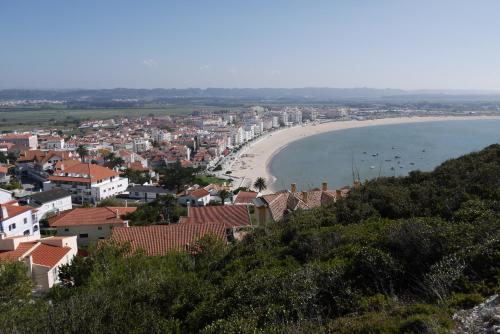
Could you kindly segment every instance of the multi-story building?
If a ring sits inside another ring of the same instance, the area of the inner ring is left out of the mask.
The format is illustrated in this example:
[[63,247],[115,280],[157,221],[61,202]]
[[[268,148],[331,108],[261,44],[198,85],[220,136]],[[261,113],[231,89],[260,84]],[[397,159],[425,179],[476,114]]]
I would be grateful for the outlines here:
[[138,153],[147,151],[148,150],[151,148],[151,144],[149,140],[144,138],[135,138],[133,142],[133,148],[134,152]]
[[18,202],[13,200],[0,204],[0,234],[5,237],[28,236],[33,236],[40,237],[40,232],[35,210],[30,206],[20,206]]
[[119,173],[108,168],[88,163],[73,163],[66,168],[64,162],[58,164],[59,168],[53,175],[49,177],[49,181],[44,183],[44,190],[50,190],[56,188],[68,190],[71,194],[73,202],[78,203],[97,203],[107,198],[112,197],[125,192],[128,186],[128,179],[119,177]]
[[72,201],[71,194],[69,191],[62,189],[57,188],[47,191],[39,192],[29,196],[25,200],[26,204],[36,209],[36,216],[39,221],[44,218],[57,214],[60,212],[72,209]]
[[7,142],[15,144],[16,146],[21,148],[36,149],[38,146],[38,140],[36,135],[28,134],[18,134],[12,133],[10,134],[6,134],[2,136],[0,136],[0,142]]

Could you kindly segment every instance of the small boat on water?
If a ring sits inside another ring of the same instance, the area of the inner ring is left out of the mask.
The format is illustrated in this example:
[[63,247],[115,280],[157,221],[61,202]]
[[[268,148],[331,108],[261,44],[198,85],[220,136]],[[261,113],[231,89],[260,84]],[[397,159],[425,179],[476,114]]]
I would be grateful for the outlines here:
[[400,167],[399,165],[400,169],[404,168],[404,165],[400,165]]
[[395,169],[392,165],[390,169],[390,170],[394,171]]
[[410,162],[410,165],[415,165],[415,163],[414,162]]
[[372,165],[371,167],[370,165],[370,169],[374,169],[376,167]]
[[402,157],[397,155],[396,154],[395,159],[400,159]]
[[377,153],[371,155],[374,157],[378,156],[379,155],[378,151]]
[[426,152],[425,148],[424,150],[423,148],[422,152]]
[[363,154],[367,154],[366,150],[365,152],[364,150]]
[[389,159],[384,160],[387,162],[391,162],[393,160]]

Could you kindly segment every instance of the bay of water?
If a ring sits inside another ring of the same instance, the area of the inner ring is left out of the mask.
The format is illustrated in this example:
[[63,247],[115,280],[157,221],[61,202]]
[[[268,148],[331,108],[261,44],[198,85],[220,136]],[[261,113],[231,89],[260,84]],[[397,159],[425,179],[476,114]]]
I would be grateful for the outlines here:
[[370,179],[380,176],[405,176],[412,170],[430,171],[446,160],[479,150],[489,145],[500,142],[500,120],[468,120],[466,121],[445,121],[375,126],[334,131],[309,137],[293,142],[274,156],[269,165],[270,173],[277,178],[273,185],[274,189],[287,189],[291,183],[297,183],[299,189],[308,189],[320,186],[322,181],[328,181],[330,190],[352,184],[354,171],[359,174],[361,180]]

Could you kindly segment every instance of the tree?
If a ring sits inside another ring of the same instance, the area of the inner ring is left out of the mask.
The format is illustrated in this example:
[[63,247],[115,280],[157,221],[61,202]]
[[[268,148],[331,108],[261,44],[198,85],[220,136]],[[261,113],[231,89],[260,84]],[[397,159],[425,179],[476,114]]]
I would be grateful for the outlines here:
[[128,168],[123,172],[123,175],[129,179],[129,183],[140,184],[142,184],[141,185],[150,181],[150,178],[148,173]]
[[225,198],[226,200],[229,196],[230,195],[228,191],[224,189],[222,189],[218,194],[221,199],[222,206],[223,205],[225,204]]
[[161,177],[160,184],[164,187],[168,189],[175,189],[178,193],[183,186],[189,184],[193,183],[196,177],[198,170],[194,168],[190,167],[182,167],[180,162],[178,159],[173,165],[162,169],[159,172]]
[[254,186],[260,193],[263,190],[267,189],[267,184],[265,179],[261,177],[258,177],[254,183],[253,187]]
[[76,150],[76,154],[77,152],[80,157],[82,162],[86,161],[85,160],[85,157],[89,155],[89,152],[87,148],[83,145],[79,145],[77,149]]

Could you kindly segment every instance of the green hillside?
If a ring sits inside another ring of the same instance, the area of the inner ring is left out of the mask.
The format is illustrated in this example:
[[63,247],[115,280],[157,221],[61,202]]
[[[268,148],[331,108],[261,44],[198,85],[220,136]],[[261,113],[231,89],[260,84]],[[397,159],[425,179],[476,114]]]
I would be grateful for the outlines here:
[[200,242],[202,251],[197,255],[173,254],[164,257],[122,256],[126,249],[114,246],[103,247],[86,259],[79,259],[63,273],[68,286],[53,289],[49,295],[33,299],[21,265],[9,265],[0,270],[0,326],[5,332],[88,333],[407,333],[448,333],[453,325],[452,316],[457,310],[472,307],[488,296],[500,292],[500,145],[492,145],[484,150],[445,162],[433,172],[413,172],[406,178],[382,178],[368,182],[331,207],[289,214],[283,223],[262,225],[245,239],[227,247],[208,237]]

